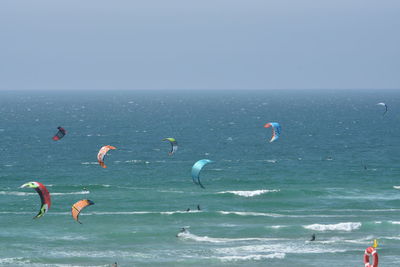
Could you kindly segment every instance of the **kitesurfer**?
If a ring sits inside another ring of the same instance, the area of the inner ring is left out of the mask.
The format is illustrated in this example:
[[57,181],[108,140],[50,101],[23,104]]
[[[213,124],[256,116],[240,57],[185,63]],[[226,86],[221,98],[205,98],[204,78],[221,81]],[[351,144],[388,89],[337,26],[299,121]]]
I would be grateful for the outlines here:
[[311,241],[315,241],[316,239],[316,238],[315,234],[312,234],[312,236],[310,240]]
[[177,235],[175,236],[178,237],[179,237],[179,234],[182,233],[186,233],[187,231],[184,227],[182,228],[181,229]]

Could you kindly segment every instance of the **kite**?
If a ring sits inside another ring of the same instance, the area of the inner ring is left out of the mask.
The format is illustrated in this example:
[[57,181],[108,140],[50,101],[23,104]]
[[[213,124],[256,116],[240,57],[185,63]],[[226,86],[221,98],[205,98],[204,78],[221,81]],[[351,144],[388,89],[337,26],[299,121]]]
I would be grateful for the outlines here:
[[171,156],[172,155],[177,151],[178,147],[177,141],[173,138],[164,138],[166,139],[162,139],[162,141],[169,141],[171,145],[171,150],[168,154]]
[[39,218],[43,216],[48,210],[50,208],[51,204],[50,194],[47,189],[44,185],[38,182],[33,181],[28,183],[23,184],[20,188],[24,188],[27,187],[35,189],[38,194],[39,194],[41,201],[41,205],[40,209],[38,213],[34,218]]
[[111,149],[113,150],[117,148],[116,147],[108,145],[104,146],[99,150],[97,157],[99,163],[101,167],[106,168],[107,168],[107,167],[104,162],[104,158],[108,151]]
[[384,116],[388,110],[388,108],[386,104],[382,102],[375,104],[378,105],[386,107],[385,108],[385,110],[383,114]]
[[202,169],[206,164],[214,162],[208,159],[203,159],[198,161],[192,166],[192,173],[191,171],[193,181],[194,183],[199,185],[204,189],[205,187],[201,184],[200,180],[200,176],[199,175]]
[[271,122],[264,125],[264,128],[267,128],[272,127],[272,137],[270,141],[271,142],[273,142],[279,138],[281,131],[281,127],[279,123],[275,122]]
[[65,129],[60,126],[56,128],[58,129],[58,131],[53,137],[52,139],[55,141],[57,141],[63,138],[66,134],[67,133]]
[[83,209],[87,207],[88,206],[96,204],[90,200],[85,199],[77,202],[73,205],[72,206],[72,211],[71,209],[73,219],[79,223],[82,224],[79,220],[79,215]]

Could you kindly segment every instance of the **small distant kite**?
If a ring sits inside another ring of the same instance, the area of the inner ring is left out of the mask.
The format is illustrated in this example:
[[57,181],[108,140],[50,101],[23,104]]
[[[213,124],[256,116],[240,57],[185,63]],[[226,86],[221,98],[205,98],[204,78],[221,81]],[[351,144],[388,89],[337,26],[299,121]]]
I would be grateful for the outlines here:
[[52,139],[55,141],[57,141],[61,139],[65,136],[67,132],[63,127],[59,126],[58,128],[57,126],[58,131],[53,137]]
[[115,150],[116,148],[116,147],[108,145],[104,146],[99,150],[97,157],[99,163],[101,167],[106,168],[107,168],[107,167],[104,162],[104,160],[105,156],[110,149]]
[[42,217],[48,210],[49,209],[51,205],[51,201],[50,194],[47,189],[44,185],[38,182],[33,181],[24,184],[19,188],[25,188],[27,187],[35,189],[38,194],[39,194],[41,201],[41,205],[40,209],[38,213],[34,218],[34,219]]
[[384,106],[385,108],[385,110],[383,114],[384,115],[387,113],[388,109],[387,105],[385,103],[381,102],[376,104],[377,105]]
[[270,141],[271,142],[273,142],[278,139],[281,133],[281,127],[279,123],[275,122],[271,122],[264,125],[264,128],[267,128],[272,127],[272,137]]
[[79,220],[79,215],[83,209],[87,207],[88,206],[96,204],[90,200],[86,199],[78,201],[73,205],[72,206],[71,210],[73,219],[79,223],[82,224]]
[[161,140],[164,141],[169,141],[171,145],[171,150],[168,154],[171,156],[172,155],[176,152],[178,148],[178,144],[176,140],[173,138],[165,138]]
[[205,188],[200,181],[200,177],[199,175],[202,169],[206,164],[214,162],[208,159],[203,159],[198,161],[192,166],[192,172],[191,170],[192,178],[194,183],[199,185],[200,186],[204,189]]

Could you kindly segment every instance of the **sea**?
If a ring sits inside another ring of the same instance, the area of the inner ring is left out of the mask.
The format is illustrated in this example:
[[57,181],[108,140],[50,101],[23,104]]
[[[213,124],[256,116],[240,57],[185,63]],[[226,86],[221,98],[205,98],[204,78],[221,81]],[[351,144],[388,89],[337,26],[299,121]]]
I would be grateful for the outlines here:
[[[2,157],[0,164],[0,266],[110,266],[115,263],[119,266],[268,266],[280,267],[364,266],[364,250],[378,241],[379,267],[400,266],[400,90],[231,90],[33,91],[0,91],[0,149]],[[40,209],[40,197],[34,189],[19,186],[34,180],[45,185],[50,193],[52,205],[44,217],[33,219]],[[204,189],[192,181],[191,168],[200,158],[213,160],[199,173]],[[82,198],[95,202],[81,211],[78,224],[71,216],[71,206]],[[99,166],[96,155],[103,145],[116,146],[105,157],[106,169]],[[263,126],[270,121],[281,124],[281,138],[271,143],[272,130]],[[67,135],[59,141],[52,141],[59,125],[67,130]],[[177,139],[179,149],[170,156],[171,144],[163,139],[170,137]],[[379,102],[384,102],[388,108],[387,114],[384,107]],[[309,241],[314,233],[316,241]]]

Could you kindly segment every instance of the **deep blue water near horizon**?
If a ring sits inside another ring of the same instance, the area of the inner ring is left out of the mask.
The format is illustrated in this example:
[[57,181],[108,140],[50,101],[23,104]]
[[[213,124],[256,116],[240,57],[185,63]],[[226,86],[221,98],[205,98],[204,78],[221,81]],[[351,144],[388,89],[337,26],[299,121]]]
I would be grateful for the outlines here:
[[[399,166],[400,150],[400,92],[395,90],[311,90],[211,91],[128,91],[46,92],[0,92],[0,131],[2,159],[0,166],[0,266],[108,266],[115,262],[122,266],[363,266],[363,252],[377,238],[380,267],[400,265],[400,195]],[[39,209],[40,198],[34,190],[18,187],[29,181],[37,181],[46,185],[52,195],[52,207],[41,219],[32,220]],[[215,161],[206,166],[201,174],[205,190],[193,183],[190,174],[191,167],[197,160],[206,158]],[[79,225],[70,216],[71,205],[81,199],[90,199],[96,203],[82,212]],[[118,147],[106,157],[107,170],[102,168],[96,162],[97,152],[104,144]],[[264,123],[276,121],[282,125],[282,138],[270,144],[271,130],[263,128]],[[174,156],[167,156],[171,146],[161,139],[175,137],[180,147]],[[61,124],[69,133],[58,143],[50,139]],[[383,116],[384,108],[377,102],[385,102],[390,110]],[[185,233],[177,234],[182,227],[189,230]],[[317,241],[308,241],[314,232]]]

